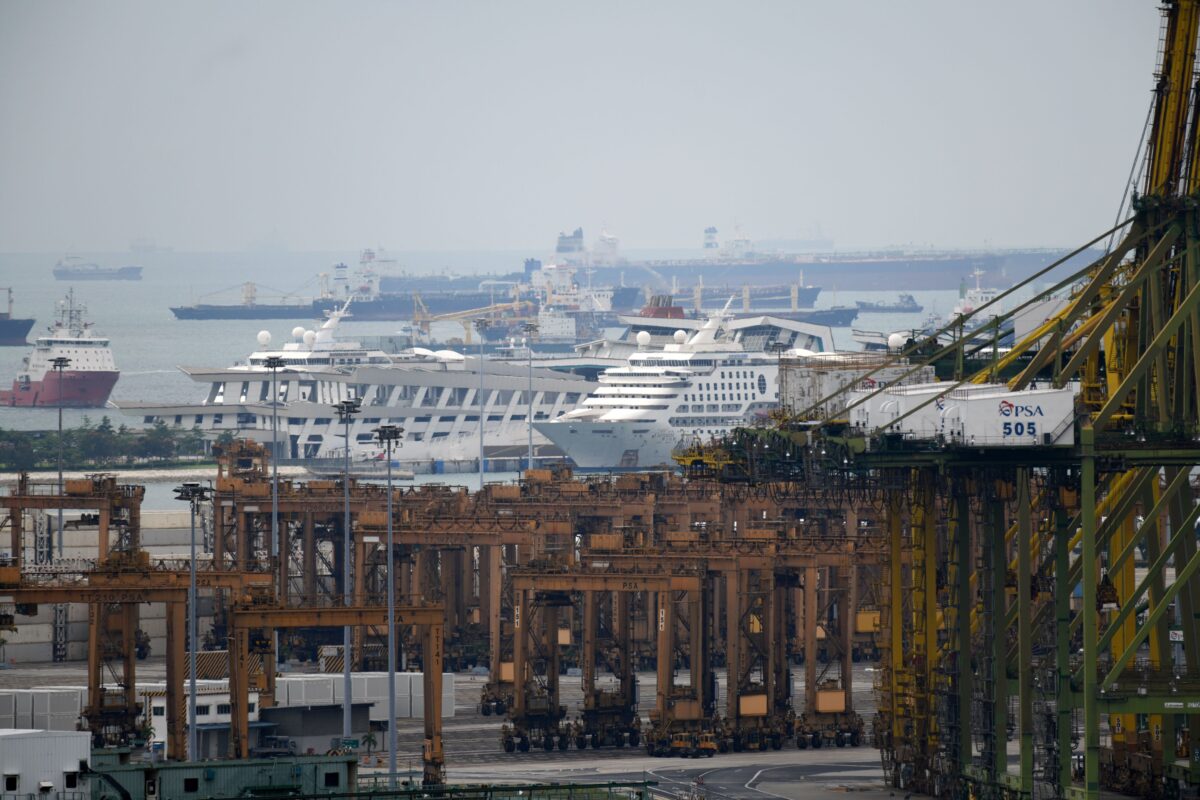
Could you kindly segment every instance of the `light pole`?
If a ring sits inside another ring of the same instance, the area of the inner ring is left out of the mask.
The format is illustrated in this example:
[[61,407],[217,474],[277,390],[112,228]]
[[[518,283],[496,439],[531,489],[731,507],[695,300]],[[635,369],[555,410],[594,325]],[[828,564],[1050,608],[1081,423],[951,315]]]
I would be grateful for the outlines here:
[[[344,427],[345,441],[344,474],[343,478],[344,510],[343,587],[343,605],[351,606],[352,594],[351,576],[352,544],[351,518],[349,490],[350,468],[350,423],[353,417],[360,409],[360,401],[356,399],[348,399],[336,403],[333,407]],[[352,733],[351,625],[343,628],[344,696],[343,725],[343,737],[349,739]]]
[[484,384],[485,367],[484,358],[484,346],[486,330],[491,326],[488,319],[481,317],[474,320],[474,326],[479,336],[479,357],[480,363],[479,368],[480,378],[479,401],[480,410],[479,417],[479,462],[480,484],[482,489],[486,469],[485,458],[484,430],[487,414],[485,399]]
[[[278,427],[277,412],[278,408],[277,371],[285,365],[284,358],[277,356],[268,356],[264,362],[264,366],[271,371],[272,441],[271,459],[272,471],[272,519],[270,552],[273,557],[287,558],[279,535],[278,460],[278,445],[277,441]],[[277,664],[282,662],[279,644],[279,634],[277,628],[273,633],[275,655]],[[283,589],[277,580],[277,598]],[[286,574],[281,569],[276,574]]]
[[[57,461],[58,483],[57,489],[60,497],[63,493],[63,371],[72,363],[70,358],[59,356],[51,361],[52,368],[57,372],[57,407],[58,420]],[[59,560],[63,558],[64,543],[63,528],[63,510],[60,506],[57,515],[57,546]]]
[[196,515],[198,506],[210,496],[212,489],[197,483],[184,483],[176,489],[176,498],[190,503],[190,557],[188,605],[189,669],[188,736],[188,761],[199,761],[197,721],[196,711],[197,703],[197,675],[196,654],[198,646],[198,629],[196,543]]
[[389,711],[388,743],[389,753],[389,787],[395,788],[397,765],[397,742],[395,696],[396,654],[395,631],[395,584],[393,572],[394,555],[393,542],[393,504],[391,460],[393,446],[401,446],[400,441],[405,429],[394,425],[383,425],[375,430],[377,440],[386,447],[387,469],[387,558],[385,573],[387,584],[387,620],[388,705]]
[[527,322],[521,327],[525,335],[528,360],[528,413],[527,417],[528,433],[528,448],[527,469],[532,469],[534,456],[533,441],[533,426],[532,428],[534,409],[532,359],[532,341],[540,327],[534,322]]

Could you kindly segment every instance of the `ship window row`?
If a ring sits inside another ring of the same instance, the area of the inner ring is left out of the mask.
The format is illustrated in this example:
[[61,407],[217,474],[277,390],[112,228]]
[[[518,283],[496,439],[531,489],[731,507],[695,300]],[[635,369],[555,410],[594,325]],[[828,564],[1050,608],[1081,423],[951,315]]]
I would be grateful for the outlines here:
[[711,403],[705,404],[681,405],[677,407],[676,412],[681,413],[714,412],[740,412],[743,407],[741,403]]
[[[676,427],[687,427],[691,428],[708,425],[730,426],[741,420],[737,417],[670,417],[668,421],[671,426]],[[713,433],[716,431],[710,430],[697,430],[698,433]]]
[[727,401],[732,400],[741,401],[753,399],[755,395],[749,392],[744,393],[738,392],[731,392],[727,393],[713,392],[715,393],[684,394],[683,399],[688,402],[703,401]]

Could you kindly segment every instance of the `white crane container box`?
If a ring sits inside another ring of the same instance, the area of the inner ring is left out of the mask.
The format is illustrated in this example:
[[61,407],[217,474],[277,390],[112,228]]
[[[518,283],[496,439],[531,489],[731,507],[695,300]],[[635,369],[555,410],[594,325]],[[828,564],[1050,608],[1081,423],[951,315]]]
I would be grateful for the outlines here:
[[871,411],[870,429],[882,428],[884,432],[902,434],[907,437],[923,439],[936,437],[940,428],[940,400],[935,398],[950,387],[947,383],[931,383],[887,388],[878,398],[879,402]]
[[1053,388],[1016,391],[1003,390],[972,394],[959,400],[957,424],[960,432],[956,438],[961,444],[985,446],[1035,446],[1050,445],[1069,446],[1074,444],[1075,398],[1076,388],[1072,386],[1060,389]]

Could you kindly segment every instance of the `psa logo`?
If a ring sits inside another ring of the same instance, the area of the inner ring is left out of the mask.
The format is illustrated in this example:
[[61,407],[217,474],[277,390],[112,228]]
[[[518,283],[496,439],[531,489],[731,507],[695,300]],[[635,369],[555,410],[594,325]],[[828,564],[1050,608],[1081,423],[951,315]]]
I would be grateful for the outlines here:
[[1044,417],[1044,411],[1039,405],[1018,405],[1006,400],[1001,400],[999,406],[999,412],[1002,417]]

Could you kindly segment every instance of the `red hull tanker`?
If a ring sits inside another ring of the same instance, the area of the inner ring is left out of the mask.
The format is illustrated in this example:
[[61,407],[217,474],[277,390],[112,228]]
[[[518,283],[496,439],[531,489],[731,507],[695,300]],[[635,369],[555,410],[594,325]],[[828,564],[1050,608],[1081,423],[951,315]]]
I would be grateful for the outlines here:
[[65,301],[59,304],[59,317],[47,335],[39,337],[31,354],[25,358],[25,370],[13,381],[11,391],[0,390],[0,406],[31,407],[104,407],[119,376],[107,338],[96,337],[89,323],[83,322],[84,307],[75,304],[73,289]]

